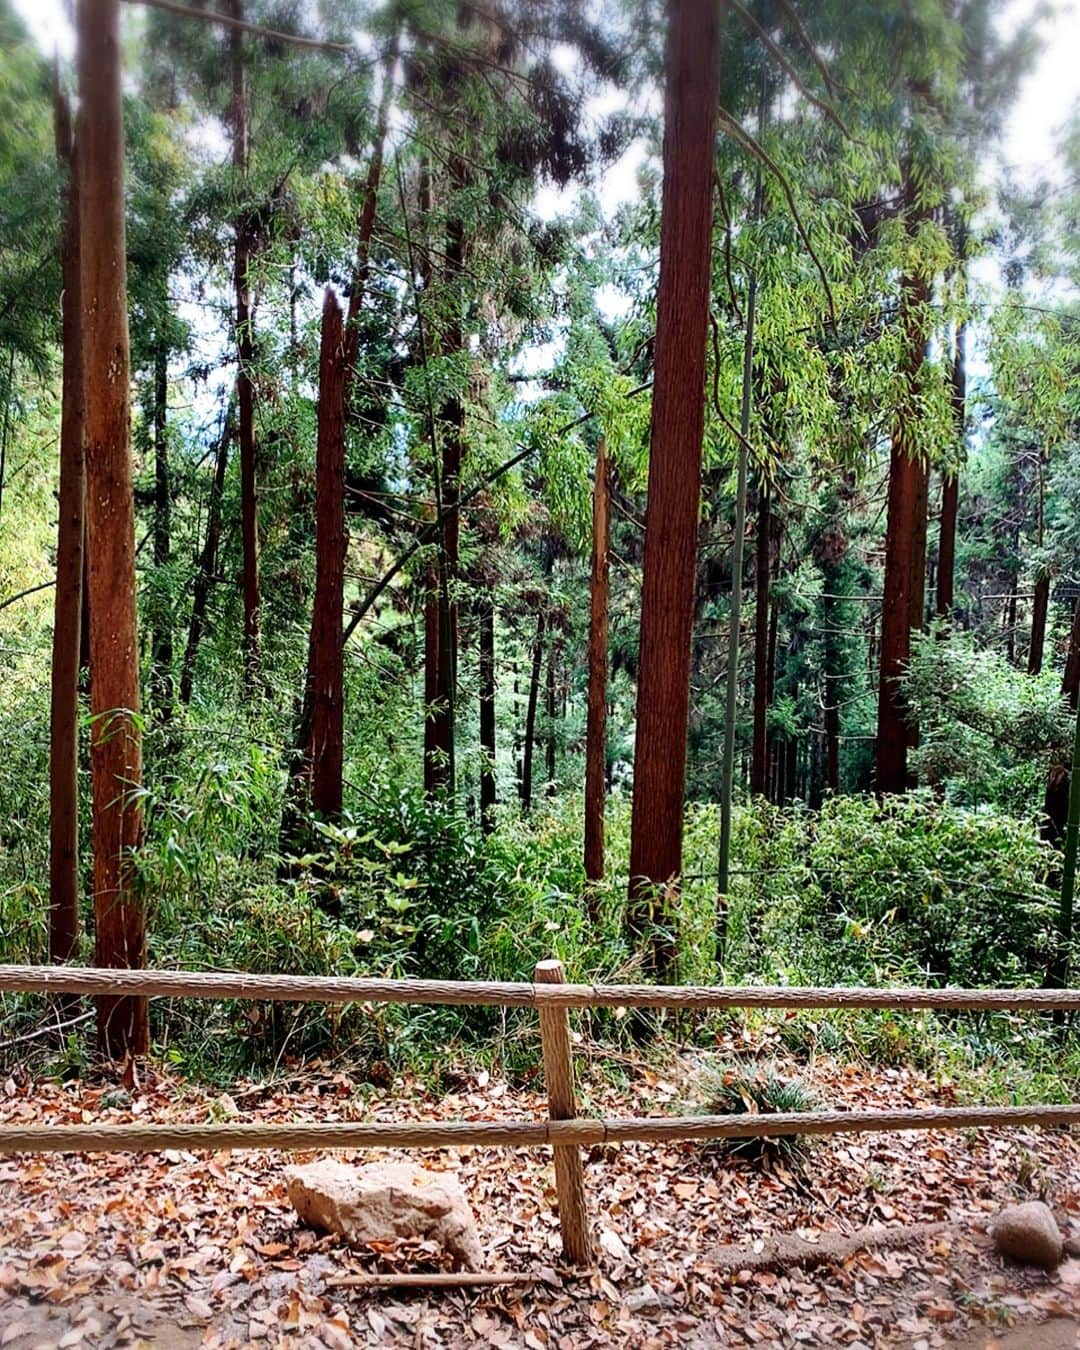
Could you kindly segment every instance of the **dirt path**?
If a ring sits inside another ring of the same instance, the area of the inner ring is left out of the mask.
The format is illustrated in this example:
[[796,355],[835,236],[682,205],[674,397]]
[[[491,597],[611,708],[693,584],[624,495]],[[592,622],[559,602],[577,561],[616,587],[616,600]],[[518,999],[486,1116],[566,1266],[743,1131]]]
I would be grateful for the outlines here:
[[1054,1319],[1035,1327],[1021,1328],[999,1335],[982,1333],[954,1343],[954,1350],[1076,1350],[1080,1343],[1080,1322],[1062,1319]]
[[[1080,1234],[1080,1139],[1064,1132],[1013,1131],[836,1137],[815,1146],[804,1170],[754,1164],[689,1144],[595,1149],[586,1156],[586,1183],[599,1264],[586,1278],[561,1272],[551,1161],[545,1150],[469,1149],[425,1152],[425,1166],[454,1170],[473,1203],[490,1268],[535,1274],[536,1285],[430,1295],[340,1289],[334,1279],[380,1266],[406,1270],[430,1268],[435,1253],[417,1244],[359,1253],[301,1226],[288,1204],[282,1180],[283,1156],[267,1153],[50,1156],[0,1159],[0,1344],[6,1350],[45,1346],[157,1346],[172,1350],[257,1345],[416,1347],[421,1350],[495,1346],[515,1350],[745,1346],[928,1350],[1075,1346],[1066,1338],[1080,1320],[1080,1260],[1068,1261],[1053,1275],[1005,1266],[985,1241],[986,1222],[1002,1205],[1032,1193],[1049,1197],[1066,1229]],[[254,1120],[322,1119],[537,1118],[545,1107],[537,1094],[479,1076],[435,1097],[414,1081],[395,1082],[392,1097],[326,1070],[271,1087],[217,1094],[151,1074],[133,1095],[108,1084],[0,1082],[0,1119],[14,1123],[225,1119],[238,1114]],[[819,1060],[813,1070],[818,1097],[848,1107],[949,1103],[949,1094],[907,1070],[865,1071]],[[663,1072],[644,1065],[620,1091],[602,1079],[582,1084],[587,1112],[612,1115],[672,1113],[700,1068],[682,1060]],[[874,1249],[851,1243],[862,1229],[911,1231]],[[793,1251],[797,1262],[771,1259]]]

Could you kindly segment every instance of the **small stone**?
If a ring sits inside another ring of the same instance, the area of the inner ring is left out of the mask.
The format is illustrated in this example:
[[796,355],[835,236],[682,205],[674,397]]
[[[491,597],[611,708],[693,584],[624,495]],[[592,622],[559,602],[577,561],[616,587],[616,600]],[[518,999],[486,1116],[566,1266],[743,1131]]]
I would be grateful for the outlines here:
[[660,1296],[651,1284],[646,1283],[638,1289],[628,1292],[623,1299],[623,1304],[629,1312],[634,1313],[662,1307],[662,1300]]
[[1080,1235],[1073,1234],[1065,1239],[1063,1245],[1064,1254],[1073,1258],[1080,1258]]
[[1052,1212],[1043,1202],[1029,1202],[1008,1207],[1000,1212],[992,1224],[991,1233],[998,1251],[1016,1261],[1049,1269],[1055,1268],[1061,1260],[1064,1246],[1062,1236]]
[[285,1169],[289,1200],[303,1220],[314,1227],[339,1234],[355,1245],[404,1239],[432,1240],[442,1245],[460,1270],[481,1270],[483,1254],[472,1209],[457,1179],[448,1173],[437,1172],[404,1163],[374,1163],[358,1170],[331,1159]]

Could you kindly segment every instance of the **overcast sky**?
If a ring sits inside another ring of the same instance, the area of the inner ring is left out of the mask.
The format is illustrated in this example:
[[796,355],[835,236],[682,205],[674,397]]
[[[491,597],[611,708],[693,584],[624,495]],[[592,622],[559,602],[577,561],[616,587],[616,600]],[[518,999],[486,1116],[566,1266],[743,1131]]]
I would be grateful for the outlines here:
[[[1057,134],[1080,97],[1080,0],[1059,0],[1051,17],[1041,26],[1046,44],[1034,71],[1028,76],[1008,120],[1003,152],[1005,160],[1028,176],[1052,169]],[[65,0],[14,0],[14,5],[39,43],[50,53],[58,47],[63,54],[70,55],[73,44],[70,28],[64,18]],[[1044,0],[1011,0],[1000,5],[1002,30],[1012,33],[1017,26],[1030,22]],[[620,196],[632,188],[632,178],[615,188]]]

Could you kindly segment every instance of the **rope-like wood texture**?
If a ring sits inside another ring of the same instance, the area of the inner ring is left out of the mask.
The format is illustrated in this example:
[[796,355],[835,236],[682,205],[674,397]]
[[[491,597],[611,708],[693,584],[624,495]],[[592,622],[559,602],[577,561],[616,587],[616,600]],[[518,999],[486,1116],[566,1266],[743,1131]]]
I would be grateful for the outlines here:
[[849,1008],[1031,1011],[1080,1008],[1080,989],[1004,989],[831,987],[604,985],[373,979],[327,976],[298,976],[219,971],[160,971],[81,967],[0,965],[0,992],[90,995],[137,994],[153,997],[187,997],[333,1003],[368,1002],[523,1007],[636,1007],[700,1009],[768,1008],[811,1009]]
[[975,1107],[923,1108],[888,1111],[861,1111],[612,1119],[523,1122],[436,1122],[421,1124],[323,1123],[193,1125],[159,1124],[0,1127],[0,1154],[37,1153],[157,1152],[166,1149],[191,1150],[255,1149],[294,1150],[358,1149],[382,1147],[441,1148],[460,1146],[559,1146],[805,1134],[810,1135],[983,1127],[1034,1126],[1048,1127],[1080,1124],[1080,1105],[1035,1105],[1018,1107]]

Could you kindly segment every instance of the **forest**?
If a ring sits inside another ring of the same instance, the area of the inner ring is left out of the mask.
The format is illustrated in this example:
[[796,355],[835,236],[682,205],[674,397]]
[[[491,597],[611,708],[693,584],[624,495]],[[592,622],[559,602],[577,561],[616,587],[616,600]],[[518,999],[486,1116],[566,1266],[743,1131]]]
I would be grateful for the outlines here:
[[[523,978],[540,956],[559,955],[574,974],[690,982],[1060,984],[1070,969],[1072,863],[1062,866],[1080,665],[1077,559],[1076,225],[1080,122],[1061,129],[1065,183],[1016,181],[994,149],[1041,39],[1026,25],[1005,41],[991,4],[726,9],[711,64],[674,71],[665,124],[664,7],[615,3],[586,19],[571,5],[335,4],[313,11],[280,3],[227,9],[229,26],[160,6],[122,6],[122,127],[111,126],[95,48],[78,71],[39,52],[13,11],[3,16],[1,622],[4,647],[0,958],[254,970]],[[164,1023],[151,1032],[180,1056],[239,1064],[276,1045]],[[100,1024],[105,1049],[147,1048],[146,1008]],[[91,273],[127,279],[116,310],[78,296]],[[86,130],[83,166],[74,109],[89,118],[101,98],[101,146]],[[317,1051],[332,1029],[314,1020],[293,1033]],[[28,1008],[5,998],[5,1030],[24,1025]]]
[[[48,47],[23,4],[0,0],[0,820],[0,965],[525,982],[551,957],[575,983],[1072,991],[1078,955],[1073,906],[1080,797],[1080,111],[1055,129],[1054,166],[1022,173],[1002,148],[1059,20],[1046,8],[1012,21],[990,0],[153,0],[77,0]],[[144,1070],[211,1092],[335,1065],[370,1088],[454,1092],[458,1063],[529,1088],[539,1047],[521,1010],[38,995],[0,989],[0,1066],[14,1099],[35,1078],[71,1085],[120,1065],[123,1094]],[[865,1008],[646,1013],[615,1007],[582,1012],[573,1035],[601,1068],[597,1101],[672,1056],[737,1043],[748,1064],[777,1056],[809,1079],[817,1056],[858,1065],[871,1102],[882,1074],[910,1072],[957,1102],[1076,1102],[1080,1041],[1071,1013]],[[760,1069],[721,1090],[731,1111],[803,1110],[800,1085]]]
[[[1039,43],[1033,30],[1002,40],[990,5],[726,11],[714,66],[680,70],[663,151],[664,17],[657,6],[613,6],[585,21],[574,8],[340,4],[317,17],[287,4],[231,10],[232,27],[154,6],[124,12],[122,142],[83,147],[123,159],[82,166],[73,107],[104,96],[91,52],[80,76],[39,53],[11,11],[4,22],[3,461],[2,946],[3,959],[232,966],[255,970],[518,976],[552,952],[591,978],[633,970],[674,981],[1034,983],[1066,976],[1073,931],[1061,860],[1080,666],[1076,539],[1076,190],[1080,124],[1063,128],[1064,188],[992,178],[995,141]],[[76,302],[89,272],[126,276],[126,304],[90,314]],[[146,1049],[145,1008],[102,1043]],[[127,365],[123,402],[111,382],[114,359]],[[620,162],[625,199],[604,204]]]

